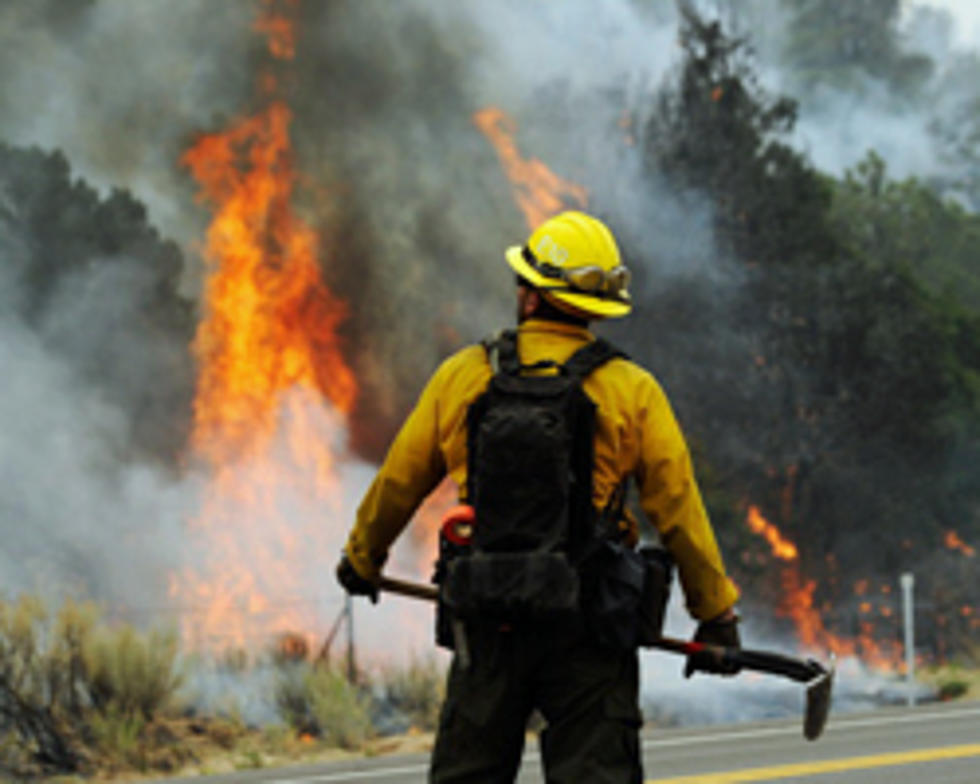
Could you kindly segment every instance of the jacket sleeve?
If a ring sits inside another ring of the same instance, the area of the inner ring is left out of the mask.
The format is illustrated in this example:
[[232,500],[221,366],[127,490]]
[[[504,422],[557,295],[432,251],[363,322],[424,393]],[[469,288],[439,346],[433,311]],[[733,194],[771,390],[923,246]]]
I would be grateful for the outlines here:
[[645,376],[645,381],[638,393],[641,440],[637,477],[642,508],[660,534],[662,540],[676,562],[688,610],[698,621],[714,618],[733,605],[738,597],[738,590],[726,574],[716,540],[694,477],[690,455],[685,441],[667,398],[657,382],[651,376]]
[[438,402],[445,375],[443,366],[430,380],[412,411],[394,440],[379,471],[360,504],[345,550],[356,571],[367,579],[376,579],[387,557],[390,546],[407,525],[419,504],[434,488],[445,474],[445,464],[440,448],[438,428]]

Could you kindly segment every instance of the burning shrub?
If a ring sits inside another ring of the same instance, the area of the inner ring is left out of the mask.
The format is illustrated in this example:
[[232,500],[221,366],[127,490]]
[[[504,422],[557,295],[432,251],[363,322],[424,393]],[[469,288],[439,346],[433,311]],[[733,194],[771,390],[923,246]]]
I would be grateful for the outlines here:
[[306,733],[325,739],[328,743],[347,749],[354,749],[362,746],[372,733],[369,711],[369,700],[356,685],[349,683],[342,673],[332,668],[301,663],[284,668],[276,686],[276,703],[284,719],[299,733]]
[[25,596],[12,603],[0,602],[0,767],[19,773],[75,771],[97,762],[114,767],[119,764],[143,766],[147,751],[145,733],[148,721],[171,702],[182,680],[176,671],[177,644],[174,635],[153,631],[144,637],[128,626],[110,630],[100,623],[94,606],[66,602],[53,620],[41,600]]

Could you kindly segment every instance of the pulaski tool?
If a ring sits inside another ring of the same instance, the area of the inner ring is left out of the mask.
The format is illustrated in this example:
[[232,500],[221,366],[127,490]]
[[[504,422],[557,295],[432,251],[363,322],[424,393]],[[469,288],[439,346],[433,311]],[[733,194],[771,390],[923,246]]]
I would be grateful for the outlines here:
[[[721,662],[733,663],[744,669],[781,676],[806,684],[806,698],[803,722],[803,735],[808,740],[816,740],[824,729],[829,713],[835,668],[834,658],[827,667],[813,659],[802,660],[773,652],[739,648],[726,648],[699,642],[691,642],[669,637],[662,637],[657,641],[646,646],[686,656],[709,656]],[[434,602],[438,601],[438,587],[382,576],[377,584],[381,590],[413,598]]]
[[803,733],[805,738],[812,741],[820,736],[828,718],[835,667],[833,655],[828,668],[814,659],[802,660],[774,652],[740,648],[727,648],[699,642],[686,641],[668,637],[663,637],[648,647],[694,657],[710,657],[720,663],[734,664],[743,669],[781,676],[806,684],[806,699],[803,723]]

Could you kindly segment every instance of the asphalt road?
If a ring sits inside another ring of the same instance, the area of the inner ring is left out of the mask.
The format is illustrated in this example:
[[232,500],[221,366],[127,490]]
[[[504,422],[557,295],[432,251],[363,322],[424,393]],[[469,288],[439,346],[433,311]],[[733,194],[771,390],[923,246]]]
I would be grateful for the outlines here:
[[[941,784],[980,784],[980,702],[884,710],[838,717],[832,715],[822,738],[813,743],[803,740],[800,723],[783,721],[694,729],[650,729],[643,734],[645,774],[647,784],[728,784],[732,782],[774,781],[819,784],[920,783]],[[424,755],[382,757],[339,763],[261,770],[186,780],[205,784],[293,784],[420,784],[426,780],[427,761]],[[534,749],[526,753],[518,781],[522,784],[543,783],[539,757]]]

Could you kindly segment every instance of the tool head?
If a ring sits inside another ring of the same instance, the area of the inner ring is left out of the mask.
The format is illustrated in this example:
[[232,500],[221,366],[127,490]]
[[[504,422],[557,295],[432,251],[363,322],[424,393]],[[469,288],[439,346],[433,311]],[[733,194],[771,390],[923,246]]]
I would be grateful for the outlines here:
[[829,667],[824,667],[814,660],[809,662],[821,671],[808,683],[806,689],[806,701],[803,726],[803,732],[805,739],[813,741],[820,737],[826,723],[830,708],[832,693],[833,680],[835,673],[835,659],[832,654]]

